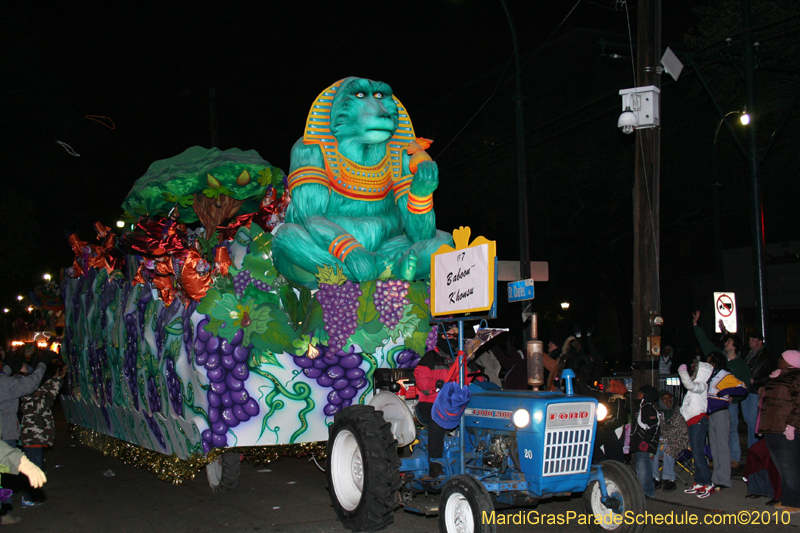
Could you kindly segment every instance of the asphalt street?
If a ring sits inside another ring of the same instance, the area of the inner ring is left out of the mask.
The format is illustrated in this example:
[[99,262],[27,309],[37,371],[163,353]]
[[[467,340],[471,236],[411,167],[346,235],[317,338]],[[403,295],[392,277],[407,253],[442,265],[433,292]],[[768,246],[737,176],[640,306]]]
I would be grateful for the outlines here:
[[[20,523],[9,527],[8,531],[63,533],[141,532],[252,533],[257,532],[314,533],[346,531],[336,519],[325,486],[325,474],[308,458],[283,458],[268,464],[243,463],[239,490],[225,494],[212,494],[204,473],[179,486],[161,481],[151,472],[126,465],[114,458],[75,442],[68,436],[66,423],[57,412],[57,438],[55,447],[46,454],[48,482],[46,486],[48,501],[39,508],[20,508],[20,494],[14,493],[12,514],[23,518]],[[681,482],[677,491],[667,494],[657,491],[657,498],[647,502],[647,510],[653,517],[696,517],[697,525],[648,525],[644,531],[706,532],[767,531],[797,531],[800,517],[792,516],[790,525],[775,522],[787,518],[764,506],[764,500],[745,500],[745,484],[738,478],[733,487],[703,500],[684,494]],[[582,503],[580,496],[541,503],[534,509],[510,509],[498,513],[497,532],[585,532],[589,529],[571,513],[581,513]],[[437,520],[399,511],[387,533],[418,533],[439,531]],[[569,521],[563,524],[537,524],[546,513],[554,521]],[[438,496],[431,495],[426,498],[432,503],[438,502]],[[110,470],[114,476],[103,475]],[[514,520],[524,522],[514,526]],[[743,518],[750,523],[741,525]]]

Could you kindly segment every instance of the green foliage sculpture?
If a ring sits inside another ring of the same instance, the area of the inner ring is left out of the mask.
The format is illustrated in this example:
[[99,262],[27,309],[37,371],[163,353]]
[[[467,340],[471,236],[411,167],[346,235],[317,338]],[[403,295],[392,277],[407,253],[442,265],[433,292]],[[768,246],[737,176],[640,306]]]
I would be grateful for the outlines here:
[[207,149],[195,146],[174,157],[154,162],[143,177],[136,182],[122,206],[131,219],[140,215],[165,216],[177,205],[180,209],[179,222],[190,224],[199,220],[204,226],[208,240],[222,222],[240,213],[256,212],[269,184],[280,185],[283,175],[281,170],[270,166],[255,150],[242,151],[236,148],[223,151],[216,148]]
[[304,135],[292,148],[289,183],[292,199],[284,225],[277,231],[273,244],[274,261],[279,271],[290,280],[310,288],[317,288],[316,274],[324,267],[340,268],[348,279],[361,282],[390,277],[407,280],[427,278],[430,273],[430,255],[443,244],[453,244],[450,235],[436,230],[432,194],[438,185],[438,167],[422,150],[406,111],[387,84],[359,78],[347,78],[335,83],[320,94],[309,112]]

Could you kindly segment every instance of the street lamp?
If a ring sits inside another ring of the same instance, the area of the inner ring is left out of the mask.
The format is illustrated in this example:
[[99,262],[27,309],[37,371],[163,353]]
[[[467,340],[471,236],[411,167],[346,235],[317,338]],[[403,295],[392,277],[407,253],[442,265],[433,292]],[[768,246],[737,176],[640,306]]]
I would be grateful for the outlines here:
[[18,301],[21,301],[25,298],[21,295],[18,295],[17,298]]
[[47,281],[49,282],[52,278],[50,274],[49,273],[45,273],[43,277],[45,281]]
[[730,115],[739,114],[741,123],[745,125],[749,124],[750,118],[746,111],[735,110],[727,113],[718,121],[715,131],[712,149],[712,160],[713,198],[715,226],[715,246],[716,262],[717,280],[720,285],[724,284],[724,269],[722,253],[721,230],[721,220],[719,196],[719,190],[721,187],[717,175],[716,156],[718,136],[722,125]]
[[119,220],[116,222],[116,226],[119,228],[124,228],[125,224],[125,222],[121,220]]
[[568,302],[563,302],[560,304],[562,309],[565,310],[569,309],[570,305],[570,303]]

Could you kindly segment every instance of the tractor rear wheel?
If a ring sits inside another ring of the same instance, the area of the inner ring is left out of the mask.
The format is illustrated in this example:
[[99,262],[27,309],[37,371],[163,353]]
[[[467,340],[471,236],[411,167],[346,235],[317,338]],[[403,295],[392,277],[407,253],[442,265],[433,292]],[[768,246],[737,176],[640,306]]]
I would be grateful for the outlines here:
[[490,495],[482,483],[470,475],[457,475],[448,480],[444,485],[441,495],[439,509],[439,531],[445,533],[496,533],[496,525],[490,521],[482,519],[484,514],[491,515],[493,511],[493,505]]
[[632,512],[636,515],[644,514],[646,509],[644,492],[636,476],[632,470],[618,461],[609,460],[601,462],[607,492],[609,496],[617,498],[621,504],[615,509],[607,507],[601,501],[602,496],[598,481],[592,482],[583,493],[583,505],[585,513],[593,515],[589,523],[589,529],[594,533],[640,533],[644,528],[644,524],[624,523],[625,513]]
[[380,412],[368,405],[353,405],[336,414],[329,431],[327,481],[332,504],[337,517],[344,526],[354,531],[373,531],[385,528],[393,522],[394,513],[399,506],[398,493],[401,484],[399,473],[400,461],[397,455],[397,443],[392,433],[390,424],[386,422]]
[[206,466],[206,470],[210,488],[215,493],[234,491],[238,486],[241,474],[241,454],[237,452],[228,451],[221,454],[217,459]]

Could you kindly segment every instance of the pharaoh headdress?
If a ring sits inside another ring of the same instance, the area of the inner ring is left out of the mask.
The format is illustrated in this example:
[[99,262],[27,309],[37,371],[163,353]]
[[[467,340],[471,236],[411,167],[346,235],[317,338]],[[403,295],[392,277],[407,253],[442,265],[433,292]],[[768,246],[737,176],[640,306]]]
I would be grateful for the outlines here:
[[376,167],[362,167],[342,157],[338,150],[338,143],[331,131],[331,115],[333,102],[338,90],[351,78],[346,78],[338,81],[320,93],[312,105],[307,118],[303,139],[306,145],[316,144],[320,147],[325,164],[325,170],[314,167],[301,167],[292,172],[288,178],[289,190],[306,183],[318,183],[347,197],[367,201],[383,200],[392,189],[396,200],[409,191],[412,175],[402,176],[402,150],[415,140],[414,129],[406,110],[394,94],[392,98],[398,109],[398,128],[387,143],[386,156]]

